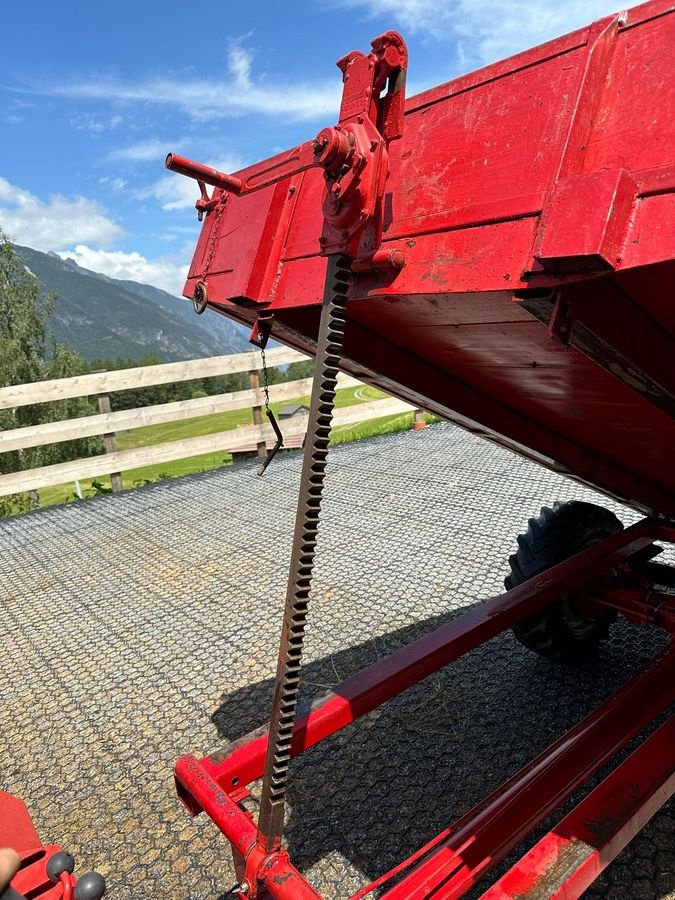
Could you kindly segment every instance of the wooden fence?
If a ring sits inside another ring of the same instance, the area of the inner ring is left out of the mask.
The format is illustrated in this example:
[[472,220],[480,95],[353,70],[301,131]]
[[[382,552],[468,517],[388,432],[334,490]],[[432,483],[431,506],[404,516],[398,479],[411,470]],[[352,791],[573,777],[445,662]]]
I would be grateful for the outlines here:
[[[84,396],[98,396],[100,414],[0,432],[0,452],[18,450],[90,436],[104,435],[106,454],[0,475],[0,497],[104,475],[112,475],[113,490],[121,490],[121,472],[216,451],[237,451],[255,445],[262,456],[273,435],[271,427],[263,422],[262,409],[264,398],[259,386],[260,354],[254,350],[239,354],[90,374],[68,378],[0,388],[0,409]],[[119,391],[248,371],[251,388],[246,390],[114,412],[110,411],[110,394]],[[253,424],[211,434],[122,451],[116,450],[115,433],[141,427],[246,408],[251,409]],[[394,397],[340,408],[335,411],[334,425],[347,425],[414,410],[412,406]],[[271,385],[269,391],[271,402],[296,399],[311,393],[312,378]],[[267,351],[267,365],[272,367],[305,360],[305,356],[286,347]],[[296,438],[305,434],[307,417],[295,416],[283,422],[284,438]],[[338,387],[358,386],[358,380],[340,373]]]

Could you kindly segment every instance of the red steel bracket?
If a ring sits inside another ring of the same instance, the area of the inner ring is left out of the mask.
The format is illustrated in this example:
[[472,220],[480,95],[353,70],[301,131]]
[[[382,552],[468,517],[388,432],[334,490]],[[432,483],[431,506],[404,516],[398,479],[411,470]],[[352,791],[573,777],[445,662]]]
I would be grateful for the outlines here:
[[620,260],[629,225],[631,212],[638,193],[637,185],[626,171],[603,171],[579,174],[561,179],[554,187],[542,212],[538,242],[534,255],[544,268],[553,273],[588,273],[612,270]]

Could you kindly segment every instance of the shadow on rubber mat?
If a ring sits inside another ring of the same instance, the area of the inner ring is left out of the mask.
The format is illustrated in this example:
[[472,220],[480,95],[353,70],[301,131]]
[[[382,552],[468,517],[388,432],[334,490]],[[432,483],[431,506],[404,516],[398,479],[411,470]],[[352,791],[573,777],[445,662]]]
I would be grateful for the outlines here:
[[[319,863],[335,852],[363,874],[363,884],[380,876],[466,812],[609,696],[666,643],[665,633],[618,622],[595,660],[582,665],[568,666],[548,662],[523,649],[509,632],[497,637],[294,759],[290,770],[285,841],[294,863],[326,897],[347,897],[358,885],[347,887],[344,874]],[[455,617],[446,614],[406,627],[303,666],[301,702],[304,707],[334,685]],[[269,713],[274,683],[270,678],[224,696],[212,719],[223,739],[231,741],[262,725]],[[675,887],[675,874],[663,873],[655,898]],[[591,891],[603,897],[604,875]],[[528,846],[546,829],[543,825],[528,841]],[[250,786],[254,798],[259,797],[259,783]],[[580,794],[559,809],[571,807]],[[597,783],[602,772],[588,784]],[[561,818],[560,810],[551,821]]]

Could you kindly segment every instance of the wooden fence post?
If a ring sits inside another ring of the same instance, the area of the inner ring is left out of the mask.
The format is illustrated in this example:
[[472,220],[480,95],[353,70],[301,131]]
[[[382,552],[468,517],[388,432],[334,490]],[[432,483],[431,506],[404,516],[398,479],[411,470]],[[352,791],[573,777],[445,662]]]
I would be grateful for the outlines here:
[[423,430],[426,426],[426,422],[423,410],[418,408],[414,410],[413,425],[413,430]]
[[[98,406],[100,414],[106,414],[111,413],[110,393],[100,393],[98,396]],[[115,432],[103,434],[106,453],[113,453],[117,450],[116,445]],[[112,490],[114,492],[119,492],[123,490],[122,474],[119,472],[110,473]]]
[[[259,375],[257,370],[249,370],[249,377],[250,389],[259,390],[260,386],[260,382]],[[263,425],[262,408],[260,405],[252,406],[253,425]],[[267,454],[266,441],[256,443],[258,457],[266,457]]]

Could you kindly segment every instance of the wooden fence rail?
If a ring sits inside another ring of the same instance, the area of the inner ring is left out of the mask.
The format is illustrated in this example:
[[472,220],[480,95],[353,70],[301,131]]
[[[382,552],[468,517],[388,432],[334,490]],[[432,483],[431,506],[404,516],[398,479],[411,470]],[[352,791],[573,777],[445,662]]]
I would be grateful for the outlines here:
[[[186,381],[220,375],[240,373],[260,369],[260,353],[256,351],[247,351],[243,353],[180,362],[116,370],[0,388],[0,409],[71,398]],[[283,347],[270,350],[266,353],[268,366],[272,367],[308,359],[304,354]]]
[[[0,453],[82,438],[86,436],[105,435],[109,452],[98,456],[0,475],[0,496],[23,492],[191,457],[212,452],[244,450],[256,445],[260,454],[273,438],[272,428],[262,422],[260,411],[264,401],[257,374],[261,366],[259,353],[251,351],[241,354],[91,374],[0,389],[0,409],[81,396],[108,395],[112,392],[227,374],[249,372],[251,389],[127,410],[111,412],[10,430],[0,434]],[[245,408],[252,409],[254,424],[211,434],[122,451],[113,449],[115,432]],[[345,425],[414,410],[412,406],[394,397],[344,407],[335,411],[334,424]],[[270,385],[270,401],[275,402],[307,396],[311,392],[312,378]],[[286,347],[267,351],[267,365],[271,367],[304,360],[305,356]],[[306,429],[306,417],[300,415],[283,422],[283,435],[289,439],[303,436]],[[341,372],[338,379],[338,388],[358,385],[359,381]],[[116,482],[117,489],[121,489],[121,475]]]

